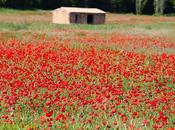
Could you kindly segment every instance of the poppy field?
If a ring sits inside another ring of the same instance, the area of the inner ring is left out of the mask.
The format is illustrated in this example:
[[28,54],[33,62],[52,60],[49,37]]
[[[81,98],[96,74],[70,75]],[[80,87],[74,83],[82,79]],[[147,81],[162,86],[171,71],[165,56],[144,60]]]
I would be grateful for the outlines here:
[[[80,29],[73,30],[66,28],[67,29],[52,30],[54,36],[38,33],[32,34],[27,32],[17,33],[1,32],[0,35],[0,129],[8,130],[16,130],[20,129],[29,130],[162,130],[175,130],[175,42],[173,37],[142,35],[138,35],[120,33],[115,31],[103,33],[99,31]],[[16,33],[23,36],[23,38],[16,38]]]
[[[20,125],[18,127],[29,129],[117,129],[167,129],[174,128],[175,122],[175,55],[166,53],[158,54],[137,53],[133,51],[129,51],[120,49],[112,49],[108,46],[95,44],[94,38],[88,43],[89,40],[84,39],[85,47],[77,46],[75,48],[69,40],[64,41],[65,43],[59,44],[53,41],[45,43],[26,43],[16,40],[11,40],[0,43],[0,65],[1,69],[0,74],[0,90],[1,116],[0,120],[2,124]],[[128,37],[120,37],[113,39],[116,46],[122,44],[125,46],[125,39]],[[156,45],[161,47],[161,45],[175,49],[175,44],[160,44],[154,40]],[[140,46],[150,48],[149,41],[140,42]],[[129,43],[134,47],[139,46],[137,42]],[[132,37],[129,41],[135,41]],[[101,40],[96,38],[96,41]]]

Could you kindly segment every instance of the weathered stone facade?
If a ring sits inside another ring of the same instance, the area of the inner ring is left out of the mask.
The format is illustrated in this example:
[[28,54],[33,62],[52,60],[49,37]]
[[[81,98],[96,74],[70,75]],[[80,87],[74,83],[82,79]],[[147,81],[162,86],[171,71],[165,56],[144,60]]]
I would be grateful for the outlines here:
[[53,11],[53,23],[62,24],[69,24],[73,23],[76,24],[74,23],[81,24],[104,24],[105,22],[106,17],[106,13],[105,12],[98,9],[86,8],[75,8],[64,7],[57,9]]

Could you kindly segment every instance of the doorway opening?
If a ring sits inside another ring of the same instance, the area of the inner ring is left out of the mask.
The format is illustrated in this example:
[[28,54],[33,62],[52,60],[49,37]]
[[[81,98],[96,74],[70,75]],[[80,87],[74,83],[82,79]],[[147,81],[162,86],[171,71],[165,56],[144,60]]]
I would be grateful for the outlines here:
[[78,23],[78,15],[76,13],[75,18],[75,23]]
[[94,16],[92,15],[87,15],[87,24],[93,24],[94,20]]

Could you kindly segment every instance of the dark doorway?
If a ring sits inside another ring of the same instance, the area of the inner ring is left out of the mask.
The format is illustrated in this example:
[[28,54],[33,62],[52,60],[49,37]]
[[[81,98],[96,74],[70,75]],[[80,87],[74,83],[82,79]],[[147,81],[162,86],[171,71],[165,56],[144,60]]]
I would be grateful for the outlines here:
[[87,15],[87,24],[93,24],[94,20],[94,16],[92,15]]
[[75,18],[75,23],[78,23],[78,15],[76,13]]

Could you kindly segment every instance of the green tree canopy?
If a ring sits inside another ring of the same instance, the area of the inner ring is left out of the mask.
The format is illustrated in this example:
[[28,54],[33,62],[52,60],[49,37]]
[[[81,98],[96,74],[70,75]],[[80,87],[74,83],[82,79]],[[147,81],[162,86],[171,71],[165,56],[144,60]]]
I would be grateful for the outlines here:
[[175,0],[0,0],[0,7],[4,7],[22,9],[49,9],[49,10],[57,8],[63,6],[83,7],[94,7],[102,9],[105,11],[111,12],[128,13],[147,14],[154,13],[158,14],[169,13],[175,13]]

